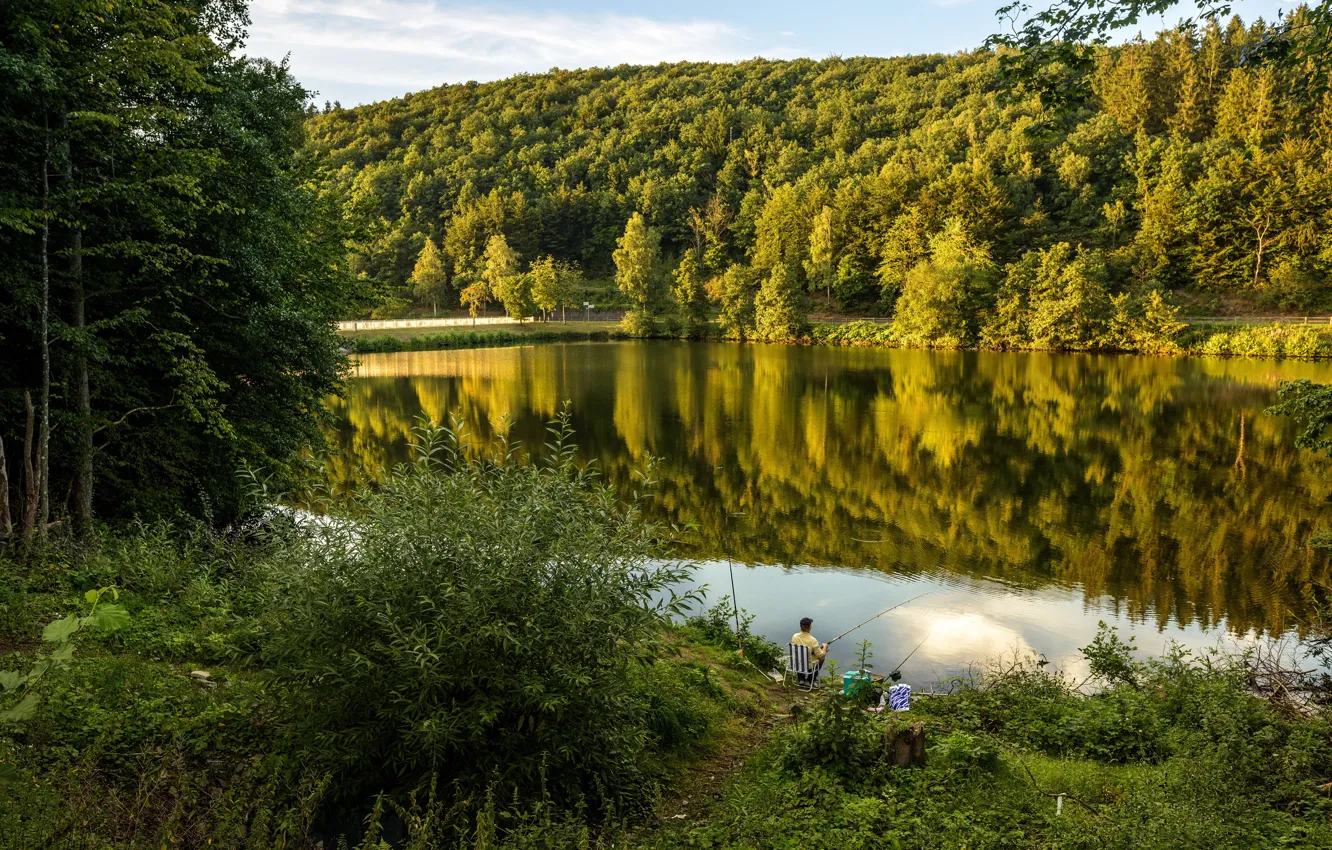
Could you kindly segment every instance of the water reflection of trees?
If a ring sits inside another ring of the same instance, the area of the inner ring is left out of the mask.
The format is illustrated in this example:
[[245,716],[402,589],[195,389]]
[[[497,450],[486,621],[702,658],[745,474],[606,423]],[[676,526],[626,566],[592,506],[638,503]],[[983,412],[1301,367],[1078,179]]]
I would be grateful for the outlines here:
[[[418,417],[457,418],[479,439],[493,434],[493,422],[508,414],[516,437],[533,448],[541,445],[545,420],[571,399],[580,442],[616,485],[624,487],[649,454],[661,457],[657,509],[672,520],[698,522],[700,555],[730,554],[752,562],[856,565],[897,572],[941,570],[1031,585],[1080,584],[1090,598],[1108,594],[1132,615],[1215,624],[1225,616],[1233,629],[1288,629],[1328,573],[1328,561],[1304,546],[1315,525],[1330,518],[1328,465],[1291,447],[1289,423],[1262,415],[1278,377],[1329,377],[1312,364],[1030,354],[982,354],[717,344],[629,343],[438,352],[368,357],[345,399],[332,402],[340,418],[330,470],[338,481],[366,480],[407,456],[407,437]],[[1244,462],[1236,463],[1244,417]]]

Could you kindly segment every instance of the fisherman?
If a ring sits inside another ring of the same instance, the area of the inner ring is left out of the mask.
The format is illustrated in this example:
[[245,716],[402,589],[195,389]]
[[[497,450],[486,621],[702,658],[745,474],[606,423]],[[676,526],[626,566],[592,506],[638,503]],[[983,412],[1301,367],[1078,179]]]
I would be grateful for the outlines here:
[[790,642],[795,645],[808,647],[812,665],[817,665],[825,659],[828,649],[828,644],[819,642],[811,633],[812,619],[804,616],[800,621],[800,631],[793,635]]

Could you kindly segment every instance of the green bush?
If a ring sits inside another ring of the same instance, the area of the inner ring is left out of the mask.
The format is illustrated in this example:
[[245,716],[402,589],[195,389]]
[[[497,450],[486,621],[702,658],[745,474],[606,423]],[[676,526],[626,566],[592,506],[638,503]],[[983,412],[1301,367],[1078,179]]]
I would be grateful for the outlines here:
[[471,794],[489,787],[526,797],[545,787],[560,804],[586,799],[599,813],[636,811],[651,803],[654,788],[649,702],[632,670],[655,659],[663,624],[685,603],[670,590],[688,576],[688,568],[657,558],[672,532],[645,522],[635,503],[623,503],[591,470],[576,465],[566,418],[552,427],[549,460],[539,465],[519,463],[517,447],[502,439],[490,447],[472,446],[462,432],[427,429],[420,434],[415,462],[396,471],[381,488],[353,495],[343,520],[288,540],[277,563],[266,658],[299,704],[294,718],[303,746],[340,775],[345,791],[355,781],[372,790],[415,784],[431,776]]
[[650,314],[642,310],[633,309],[626,312],[620,324],[620,330],[631,338],[650,338],[660,335],[663,330],[663,321],[662,317]]
[[1332,339],[1326,334],[1308,326],[1297,326],[1288,331],[1285,342],[1285,353],[1287,357],[1309,358],[1324,357],[1332,353]]
[[709,608],[701,614],[690,617],[686,622],[700,640],[716,647],[727,650],[743,649],[745,657],[761,671],[773,670],[782,668],[785,652],[783,647],[763,637],[752,634],[750,627],[755,617],[742,608],[738,613],[739,629],[739,640],[736,631],[737,613],[729,595],[721,598],[716,605]]
[[1332,329],[1324,326],[1282,325],[1248,328],[1228,328],[1212,325],[1191,328],[1186,335],[1186,346],[1189,350],[1208,355],[1226,356],[1321,358],[1332,356]]
[[1229,334],[1224,332],[1210,334],[1200,349],[1203,354],[1218,356],[1223,356],[1231,354],[1231,338]]
[[845,345],[894,345],[896,341],[890,324],[867,321],[854,321],[845,323],[818,323],[811,326],[810,333],[811,339],[817,343]]
[[347,345],[355,353],[385,353],[528,344],[536,342],[568,340],[600,340],[628,337],[623,331],[575,331],[557,327],[545,329],[533,329],[521,332],[509,330],[463,330],[443,332],[407,338],[390,335],[374,337],[352,337],[347,340]]
[[1130,688],[1117,688],[1080,701],[1077,711],[1069,714],[1059,730],[1063,753],[1097,760],[1105,763],[1154,762],[1163,757],[1166,751],[1164,739],[1166,723],[1162,718],[1160,702]]

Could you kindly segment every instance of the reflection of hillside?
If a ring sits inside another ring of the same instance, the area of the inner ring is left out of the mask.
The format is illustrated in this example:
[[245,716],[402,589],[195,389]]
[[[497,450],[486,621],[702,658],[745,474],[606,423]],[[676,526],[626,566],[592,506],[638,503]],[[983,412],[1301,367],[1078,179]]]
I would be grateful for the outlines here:
[[[487,437],[500,416],[512,416],[515,436],[539,451],[547,419],[569,398],[581,442],[617,485],[624,487],[648,454],[662,457],[656,503],[663,517],[700,523],[701,554],[732,553],[748,561],[863,566],[898,572],[942,570],[1032,585],[1059,581],[1122,600],[1130,613],[1214,624],[1226,616],[1232,627],[1286,629],[1315,584],[1328,579],[1328,562],[1303,546],[1313,526],[1331,519],[1326,463],[1291,448],[1290,423],[1261,415],[1279,378],[1332,376],[1318,364],[1031,354],[990,354],[716,344],[624,343],[368,356],[336,411],[340,417],[331,474],[344,481],[373,477],[406,456],[406,438],[417,417],[459,417],[474,436]],[[1246,418],[1245,465],[1236,467],[1240,415]]]

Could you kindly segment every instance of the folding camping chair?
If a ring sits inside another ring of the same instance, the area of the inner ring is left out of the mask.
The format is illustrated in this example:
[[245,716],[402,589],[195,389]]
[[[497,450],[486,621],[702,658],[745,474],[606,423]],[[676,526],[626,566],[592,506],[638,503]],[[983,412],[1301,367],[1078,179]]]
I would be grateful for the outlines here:
[[822,666],[822,660],[818,661],[811,670],[809,648],[802,645],[788,644],[787,662],[783,677],[784,686],[790,678],[794,678],[796,687],[811,691],[815,688]]

